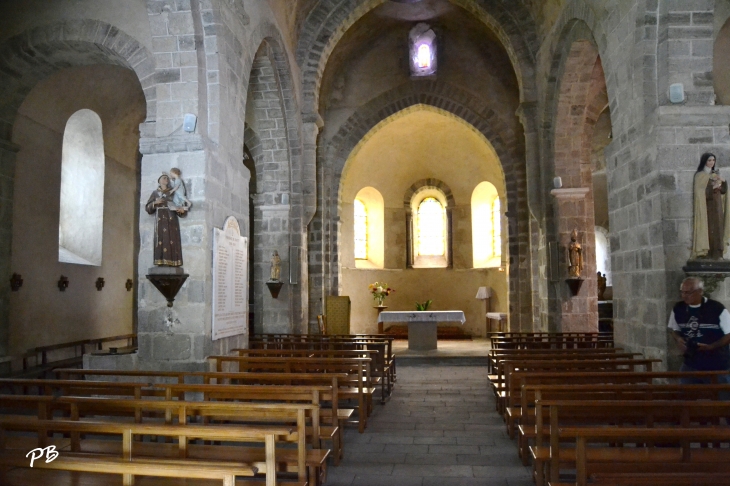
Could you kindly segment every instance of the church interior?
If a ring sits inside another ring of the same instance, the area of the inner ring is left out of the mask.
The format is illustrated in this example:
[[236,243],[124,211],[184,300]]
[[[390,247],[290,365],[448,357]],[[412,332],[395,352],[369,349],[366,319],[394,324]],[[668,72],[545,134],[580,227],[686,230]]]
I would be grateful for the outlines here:
[[[184,386],[223,384],[270,387],[290,396],[321,387],[323,444],[332,444],[316,465],[302,450],[319,451],[320,439],[303,427],[318,428],[321,416],[310,407],[287,419],[299,431],[247,438],[267,446],[234,466],[209,463],[135,466],[74,454],[87,436],[101,431],[60,422],[55,435],[28,418],[25,431],[38,429],[38,451],[53,443],[61,450],[56,470],[29,471],[0,448],[0,484],[26,484],[123,484],[179,471],[158,484],[430,485],[628,484],[601,465],[570,467],[569,481],[540,447],[543,436],[523,438],[516,425],[530,424],[525,404],[515,420],[508,376],[549,357],[569,369],[571,359],[616,360],[614,371],[655,373],[630,393],[661,385],[667,411],[701,395],[675,384],[690,359],[667,324],[679,316],[677,303],[696,290],[721,306],[730,304],[730,195],[723,174],[730,174],[730,2],[729,0],[9,0],[0,4],[0,360],[0,433],[14,430],[9,409],[28,407],[33,394],[55,396],[61,402],[32,402],[30,415],[47,410],[38,421],[94,408],[90,397],[113,396],[116,415],[133,417],[139,430],[122,434],[180,437],[171,428],[183,398],[225,392]],[[646,464],[648,484],[727,484],[728,468],[715,458],[697,458],[718,468],[702,469],[685,454],[686,470],[670,479]],[[721,411],[709,418],[711,437],[695,433],[692,443],[730,443],[721,398],[730,388],[713,369],[701,394]],[[209,452],[200,444],[241,438],[245,425],[232,425],[219,437],[199,425],[190,452],[208,460],[236,457],[234,452]],[[472,418],[403,443],[393,431],[412,423],[414,430],[455,413]],[[205,424],[241,408],[247,399],[227,394],[231,410],[190,404],[187,413]],[[357,378],[337,421],[336,374]],[[163,398],[147,412],[120,403],[128,393],[134,398]],[[122,381],[117,389],[83,388],[73,379]],[[45,383],[11,381],[65,379],[84,399]],[[273,443],[289,452],[291,465],[275,467]],[[267,372],[298,372],[303,382],[262,376]],[[591,394],[597,383],[577,377],[568,382]],[[439,392],[443,408],[417,408]],[[142,429],[146,416],[163,418],[159,429]],[[322,360],[319,379],[302,377],[317,367],[304,359]],[[178,455],[176,439],[165,442],[170,462]],[[375,403],[362,392],[371,371]],[[620,381],[603,381],[605,400]],[[251,371],[251,378],[205,374]],[[279,403],[274,390],[255,399]],[[273,355],[291,340],[291,354]],[[614,417],[631,414],[615,402]],[[294,413],[290,402],[275,413]],[[132,385],[147,378],[150,390]],[[463,402],[480,402],[477,413]],[[566,412],[589,419],[579,408]]]

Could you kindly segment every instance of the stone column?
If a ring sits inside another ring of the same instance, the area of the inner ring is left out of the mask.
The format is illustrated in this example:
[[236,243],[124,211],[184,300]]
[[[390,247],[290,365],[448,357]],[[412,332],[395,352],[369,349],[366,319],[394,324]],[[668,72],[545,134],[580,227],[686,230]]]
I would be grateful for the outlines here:
[[302,311],[308,323],[308,332],[318,332],[317,316],[322,310],[322,304],[324,296],[324,287],[322,259],[323,227],[322,221],[323,205],[317,207],[318,201],[321,191],[317,191],[318,176],[317,157],[317,140],[323,124],[322,118],[317,114],[303,117],[305,121],[302,126],[302,156],[303,224],[305,232],[303,243],[300,284],[302,288],[302,304],[308,307]]
[[[592,212],[594,208],[589,203],[590,189],[585,187],[575,188],[555,189],[550,192],[555,198],[555,205],[559,253],[558,286],[560,332],[597,332],[598,328],[595,258],[595,241]],[[568,276],[568,264],[567,249],[570,242],[570,234],[574,229],[578,229],[578,242],[582,245],[583,269],[580,277],[585,279],[577,295],[573,296],[565,280]]]
[[531,308],[531,322],[521,318],[516,329],[514,320],[509,323],[515,331],[529,332],[537,331],[541,328],[540,323],[539,300],[548,298],[547,279],[540,279],[540,273],[545,274],[546,270],[544,265],[540,266],[540,261],[545,262],[546,248],[540,245],[540,221],[544,220],[545,197],[544,184],[540,167],[537,115],[537,102],[522,102],[516,113],[522,125],[525,138],[525,151],[527,198],[529,225],[529,247],[526,251],[529,255],[529,279],[524,279],[520,293],[521,298],[529,296]]
[[11,264],[11,255],[13,212],[15,161],[18,146],[6,140],[0,140],[0,280],[0,356],[7,356],[9,343],[10,289],[9,280],[12,273]]

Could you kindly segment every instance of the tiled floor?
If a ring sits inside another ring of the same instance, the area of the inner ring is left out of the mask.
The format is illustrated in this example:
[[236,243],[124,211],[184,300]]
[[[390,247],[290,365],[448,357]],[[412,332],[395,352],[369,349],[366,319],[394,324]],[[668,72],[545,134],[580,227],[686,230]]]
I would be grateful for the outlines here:
[[396,389],[390,401],[384,405],[377,404],[364,434],[359,434],[356,429],[347,429],[345,443],[345,458],[338,467],[330,467],[326,486],[532,486],[531,471],[520,464],[515,444],[507,437],[503,421],[495,411],[493,397],[487,386],[486,368],[467,366],[399,366]]

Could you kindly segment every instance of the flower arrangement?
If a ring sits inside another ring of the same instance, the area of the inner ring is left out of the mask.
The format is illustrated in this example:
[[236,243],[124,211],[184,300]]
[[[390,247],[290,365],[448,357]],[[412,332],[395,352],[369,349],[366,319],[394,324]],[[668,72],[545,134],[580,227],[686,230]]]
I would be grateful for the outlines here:
[[369,290],[373,296],[376,301],[378,306],[383,306],[384,301],[385,297],[389,296],[392,293],[396,291],[388,286],[387,283],[376,282],[368,286]]

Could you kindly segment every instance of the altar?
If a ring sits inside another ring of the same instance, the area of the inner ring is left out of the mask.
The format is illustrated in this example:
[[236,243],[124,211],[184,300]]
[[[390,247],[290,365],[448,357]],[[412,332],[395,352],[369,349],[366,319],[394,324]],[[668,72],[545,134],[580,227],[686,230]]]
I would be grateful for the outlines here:
[[465,321],[465,315],[462,311],[384,311],[378,315],[378,323],[406,323],[408,326],[408,346],[409,350],[433,350],[437,349],[437,324],[440,322],[458,322],[463,325]]

